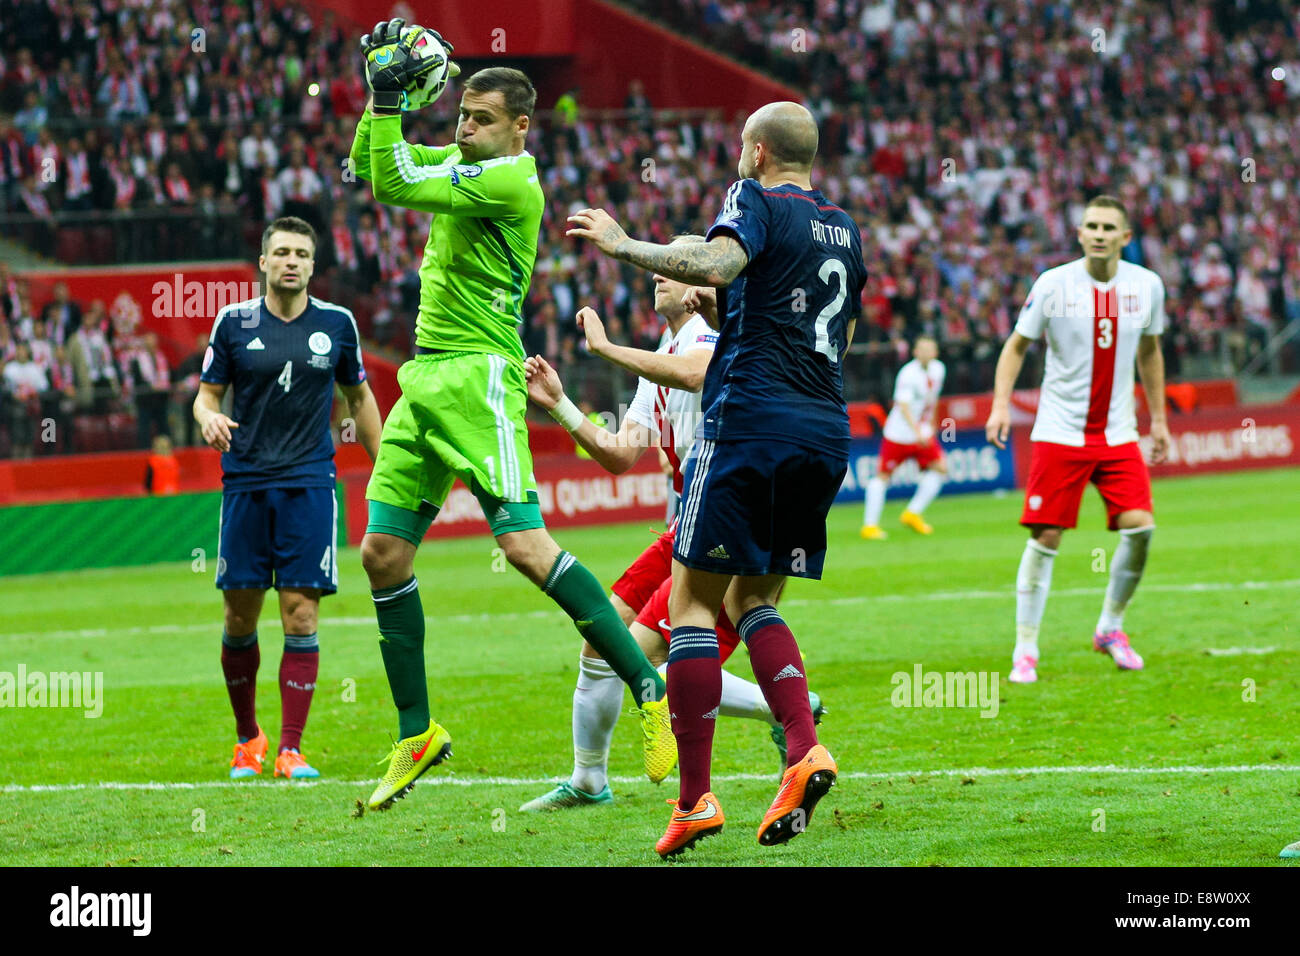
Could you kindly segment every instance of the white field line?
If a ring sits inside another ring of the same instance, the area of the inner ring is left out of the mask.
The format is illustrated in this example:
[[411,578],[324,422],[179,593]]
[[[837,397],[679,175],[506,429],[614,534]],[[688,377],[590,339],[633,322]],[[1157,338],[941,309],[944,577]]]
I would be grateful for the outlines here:
[[[794,598],[780,602],[782,607],[845,606],[878,603],[902,603],[983,600],[1014,600],[1015,590],[1013,586],[1000,590],[939,591],[915,594],[858,595],[834,598]],[[220,627],[219,607],[212,620],[199,623],[124,627],[0,633],[0,639],[31,638],[50,639],[153,635],[212,632]],[[1180,584],[1147,584],[1140,587],[1140,592],[1179,593],[1215,592],[1236,590],[1253,591],[1300,588],[1300,578],[1268,581],[1218,582],[1195,582]],[[427,624],[484,624],[492,621],[558,618],[554,608],[520,612],[493,612],[425,616]],[[367,616],[322,617],[322,623],[326,628],[349,627],[375,627],[375,617]],[[1085,588],[1057,588],[1050,593],[1053,598],[1083,597],[1098,598],[1104,594],[1104,585]]]
[[[1127,767],[1109,764],[1088,766],[942,769],[871,772],[856,771],[839,774],[838,780],[881,780],[910,778],[981,777],[1012,777],[1059,774],[1064,775],[1142,775],[1248,773],[1254,772],[1291,773],[1300,772],[1300,766],[1272,764],[1210,766]],[[372,787],[376,781],[376,777],[363,780],[323,780],[293,784],[274,781],[110,782],[46,785],[3,785],[0,792],[40,794],[98,790],[179,791],[207,789],[243,789],[253,787],[289,789],[332,785],[359,788]],[[500,777],[486,776],[460,777],[454,776],[422,777],[418,786],[448,786],[467,787],[490,786],[547,786],[556,783],[556,777]],[[734,773],[712,776],[713,782],[772,781],[777,778],[775,773]],[[610,776],[610,783],[632,784],[645,780],[643,776]]]

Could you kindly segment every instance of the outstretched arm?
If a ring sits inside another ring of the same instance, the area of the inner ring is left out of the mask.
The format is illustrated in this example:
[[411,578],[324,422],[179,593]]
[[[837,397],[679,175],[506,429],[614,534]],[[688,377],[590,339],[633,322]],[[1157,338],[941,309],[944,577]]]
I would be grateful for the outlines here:
[[592,240],[602,252],[611,257],[676,280],[696,285],[719,287],[725,286],[735,279],[748,263],[748,256],[740,242],[729,236],[718,236],[706,242],[679,242],[663,245],[631,239],[614,219],[603,209],[584,209],[569,217],[569,222],[575,224],[565,234]]
[[588,452],[595,461],[612,474],[622,474],[633,466],[652,443],[652,432],[626,415],[618,433],[612,433],[585,417],[564,393],[562,384],[555,370],[540,356],[526,358],[525,365],[528,396],[568,430],[579,446]]

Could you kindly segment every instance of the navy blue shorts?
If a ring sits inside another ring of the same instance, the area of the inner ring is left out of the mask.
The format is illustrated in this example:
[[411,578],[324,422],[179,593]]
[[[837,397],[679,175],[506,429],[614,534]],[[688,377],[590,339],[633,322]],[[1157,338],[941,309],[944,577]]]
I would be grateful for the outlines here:
[[826,517],[847,472],[847,455],[836,455],[777,440],[733,442],[700,439],[684,471],[684,489],[673,557],[688,567],[711,572],[750,576],[773,574],[820,579],[826,547]]
[[216,584],[218,589],[319,588],[324,595],[337,592],[337,506],[334,487],[302,488],[223,492],[220,524]]

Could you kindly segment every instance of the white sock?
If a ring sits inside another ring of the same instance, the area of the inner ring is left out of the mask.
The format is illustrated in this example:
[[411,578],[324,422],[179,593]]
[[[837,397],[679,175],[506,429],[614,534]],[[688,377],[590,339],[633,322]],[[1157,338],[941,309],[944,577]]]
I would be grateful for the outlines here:
[[719,715],[757,719],[774,726],[780,724],[775,718],[758,685],[728,672],[724,669],[722,673],[722,695],[719,710]]
[[919,516],[938,494],[946,477],[938,471],[927,469],[922,475],[918,483],[917,488],[906,509]]
[[[758,685],[722,669],[722,695],[718,712],[722,716],[748,718],[761,720],[773,726],[779,725],[772,712]],[[659,666],[658,670],[660,674],[666,677],[666,664]]]
[[888,480],[880,476],[875,476],[868,480],[865,497],[864,526],[878,527],[884,505],[888,484]]
[[573,786],[590,794],[599,794],[607,784],[607,764],[613,734],[623,702],[623,683],[607,662],[601,659],[580,656],[579,674],[573,697],[572,728],[574,747],[574,768],[570,782]]
[[1047,548],[1030,538],[1025,545],[1017,576],[1017,639],[1012,661],[1024,656],[1039,658],[1038,635],[1051,583],[1053,560],[1057,552]]
[[1120,530],[1120,540],[1112,558],[1109,582],[1097,628],[1098,632],[1103,633],[1122,629],[1124,611],[1142,576],[1154,525],[1141,528]]

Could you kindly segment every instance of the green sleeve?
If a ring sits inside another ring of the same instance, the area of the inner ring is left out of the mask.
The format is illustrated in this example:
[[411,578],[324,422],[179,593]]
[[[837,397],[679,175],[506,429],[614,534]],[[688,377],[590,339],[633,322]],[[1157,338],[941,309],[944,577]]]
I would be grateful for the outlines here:
[[[372,181],[371,144],[371,133],[373,114],[367,109],[359,121],[350,152],[350,157],[356,176],[361,180]],[[411,145],[410,149],[420,162],[426,164],[436,164],[444,161],[445,157],[455,150],[455,146],[439,147],[431,147],[420,145]],[[400,136],[400,117],[398,117],[398,127]]]
[[518,162],[527,155],[503,157],[476,164],[456,164],[458,149],[430,150],[405,143],[401,136],[400,117],[376,117],[371,129],[370,156],[374,197],[377,201],[421,211],[469,216],[497,216],[517,212],[526,199],[529,177],[535,175],[535,166]]

